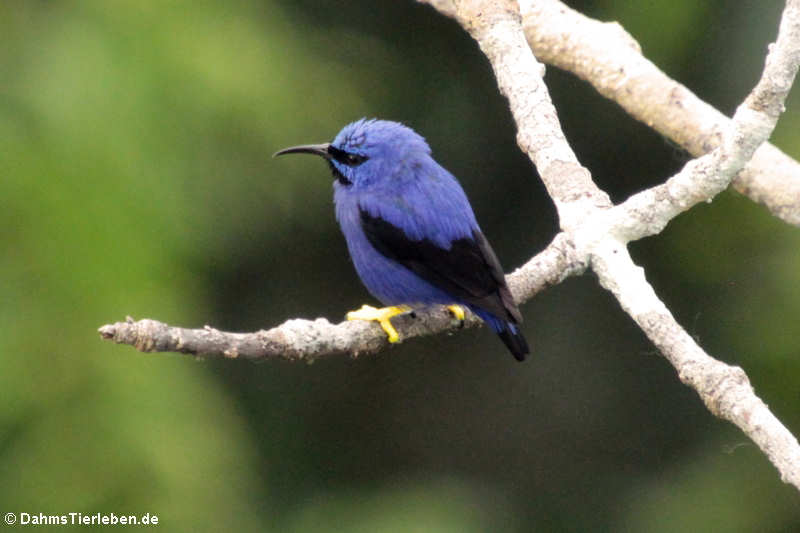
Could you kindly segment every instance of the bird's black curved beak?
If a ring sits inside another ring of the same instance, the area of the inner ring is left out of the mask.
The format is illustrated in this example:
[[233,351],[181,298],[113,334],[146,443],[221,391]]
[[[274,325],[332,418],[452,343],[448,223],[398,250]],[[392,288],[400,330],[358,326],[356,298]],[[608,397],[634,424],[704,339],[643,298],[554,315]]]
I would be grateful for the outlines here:
[[273,154],[273,157],[287,154],[298,153],[307,153],[317,155],[329,160],[333,157],[329,150],[331,144],[327,143],[322,144],[317,144],[303,145],[291,147],[280,150]]

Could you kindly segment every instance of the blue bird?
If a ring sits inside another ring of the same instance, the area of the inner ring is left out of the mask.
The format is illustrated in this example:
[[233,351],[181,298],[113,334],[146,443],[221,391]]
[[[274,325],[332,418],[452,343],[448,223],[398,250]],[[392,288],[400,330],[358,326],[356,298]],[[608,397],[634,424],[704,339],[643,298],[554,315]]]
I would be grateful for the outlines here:
[[465,306],[485,321],[499,336],[517,360],[522,361],[529,352],[529,347],[519,328],[522,317],[507,286],[503,270],[492,248],[481,231],[465,193],[454,176],[435,161],[425,140],[411,129],[397,122],[361,119],[344,127],[331,143],[297,146],[278,151],[275,155],[306,153],[318,155],[327,160],[333,173],[336,217],[346,240],[350,255],[361,280],[372,295],[388,307],[381,309],[365,306],[347,315],[348,319],[378,320],[392,343],[400,339],[389,318],[411,310],[410,305],[447,304],[456,317],[463,320],[463,310],[458,306]]

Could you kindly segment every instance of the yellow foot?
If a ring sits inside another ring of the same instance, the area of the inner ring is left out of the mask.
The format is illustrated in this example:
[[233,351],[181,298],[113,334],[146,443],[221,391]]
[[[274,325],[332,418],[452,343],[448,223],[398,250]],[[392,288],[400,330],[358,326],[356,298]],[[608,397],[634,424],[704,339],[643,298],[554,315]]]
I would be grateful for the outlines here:
[[463,326],[465,319],[465,314],[464,310],[461,306],[453,304],[446,307],[461,324]]
[[346,316],[347,320],[358,320],[377,321],[385,332],[387,333],[389,342],[394,343],[399,342],[399,334],[393,326],[389,319],[393,317],[410,311],[410,307],[403,305],[380,308],[376,308],[368,305],[363,305],[359,310],[348,312]]

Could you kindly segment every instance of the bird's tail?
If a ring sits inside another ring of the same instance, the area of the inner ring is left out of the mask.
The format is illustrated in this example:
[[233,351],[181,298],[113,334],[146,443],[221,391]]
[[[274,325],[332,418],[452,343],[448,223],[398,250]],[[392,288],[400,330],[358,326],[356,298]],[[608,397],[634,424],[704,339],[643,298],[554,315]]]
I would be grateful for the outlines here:
[[523,361],[526,355],[530,353],[529,346],[518,325],[507,321],[502,320],[482,310],[474,310],[498,335],[517,361]]
[[505,323],[505,328],[497,332],[501,339],[518,362],[519,361],[524,361],[526,355],[530,353],[529,347],[527,342],[517,325],[510,323]]

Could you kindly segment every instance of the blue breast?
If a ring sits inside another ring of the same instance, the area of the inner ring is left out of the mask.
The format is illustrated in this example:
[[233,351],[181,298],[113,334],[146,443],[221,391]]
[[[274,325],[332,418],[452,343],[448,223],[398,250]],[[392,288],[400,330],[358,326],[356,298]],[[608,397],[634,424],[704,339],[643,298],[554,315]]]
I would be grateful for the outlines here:
[[361,226],[359,211],[359,194],[354,194],[352,190],[337,187],[336,200],[336,216],[346,240],[349,252],[357,272],[363,283],[372,295],[385,305],[410,304],[454,303],[453,298],[416,275],[405,267],[386,257],[373,247],[367,239]]

